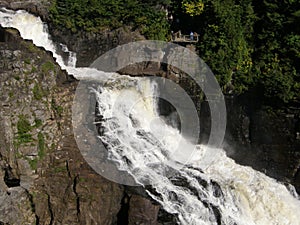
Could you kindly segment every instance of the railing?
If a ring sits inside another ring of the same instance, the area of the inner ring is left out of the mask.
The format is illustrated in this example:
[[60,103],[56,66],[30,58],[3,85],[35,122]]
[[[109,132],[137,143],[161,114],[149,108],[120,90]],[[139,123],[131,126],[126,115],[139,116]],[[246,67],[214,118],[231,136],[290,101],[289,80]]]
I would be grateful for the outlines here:
[[195,43],[199,41],[199,36],[197,34],[192,36],[190,35],[180,35],[177,33],[176,33],[172,35],[172,42],[180,42]]

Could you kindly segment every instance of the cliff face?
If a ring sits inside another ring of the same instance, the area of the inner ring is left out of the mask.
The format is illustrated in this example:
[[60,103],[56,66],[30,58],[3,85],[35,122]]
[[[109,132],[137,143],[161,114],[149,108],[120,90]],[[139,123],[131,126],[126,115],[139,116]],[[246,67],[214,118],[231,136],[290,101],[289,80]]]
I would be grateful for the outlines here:
[[[150,221],[156,225],[158,205],[152,203],[144,197],[138,196],[131,198],[134,194],[124,192],[124,187],[109,181],[98,175],[87,165],[77,147],[73,134],[71,123],[71,108],[77,82],[59,69],[53,60],[51,53],[47,53],[28,42],[21,39],[16,30],[1,29],[0,36],[1,55],[0,73],[1,92],[2,96],[1,103],[4,107],[0,115],[0,169],[0,224],[128,224],[132,224]],[[69,49],[78,52],[78,66],[87,66],[97,57],[112,48],[131,41],[144,39],[139,33],[131,32],[128,27],[99,34],[90,34],[80,33],[75,35],[51,25],[49,29],[57,42],[68,43]],[[22,9],[41,17],[45,21],[49,21],[48,9],[50,1],[32,1],[22,0],[17,2],[13,1],[0,1],[0,6],[15,10]],[[26,127],[18,132],[18,121]],[[165,217],[166,213],[160,210],[161,217]],[[148,211],[148,205],[152,205],[153,211]],[[139,216],[133,215],[136,210],[140,211]],[[129,201],[131,211],[129,215]]]
[[130,42],[135,41],[143,40],[145,38],[136,31],[132,31],[130,27],[125,27],[110,31],[107,30],[96,33],[79,32],[75,34],[71,33],[69,30],[63,28],[59,28],[50,23],[49,26],[49,31],[53,39],[58,43],[62,43],[67,45],[70,50],[76,52],[77,56],[77,67],[87,67],[95,60],[103,54],[119,45],[125,44]]
[[[236,160],[237,163],[249,166],[285,183],[289,183],[295,186],[299,194],[300,192],[300,140],[299,136],[300,128],[300,121],[299,117],[300,113],[300,106],[291,106],[273,107],[262,102],[259,98],[249,94],[250,95],[232,97],[226,96],[227,118],[227,127],[224,146],[228,156]],[[203,103],[204,115],[207,111],[207,105]]]
[[31,42],[20,39],[16,30],[1,29],[0,56],[1,109],[0,118],[0,223],[9,224],[112,224],[117,222],[117,214],[121,206],[121,201],[123,194],[123,188],[119,185],[111,182],[98,175],[86,164],[77,147],[73,135],[71,121],[71,109],[73,97],[77,82],[62,71],[54,61],[50,53],[36,47]]

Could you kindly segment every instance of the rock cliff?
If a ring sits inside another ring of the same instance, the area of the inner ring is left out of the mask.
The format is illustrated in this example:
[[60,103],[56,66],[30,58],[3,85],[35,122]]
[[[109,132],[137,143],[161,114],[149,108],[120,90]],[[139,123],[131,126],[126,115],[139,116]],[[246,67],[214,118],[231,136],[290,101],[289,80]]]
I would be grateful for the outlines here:
[[0,56],[1,109],[0,114],[0,211],[0,223],[5,224],[117,224],[117,214],[120,210],[123,193],[123,187],[107,180],[98,175],[86,164],[77,147],[73,135],[71,121],[71,109],[73,97],[77,82],[60,69],[53,59],[50,53],[36,47],[29,41],[25,41],[20,38],[16,30],[8,29],[1,29]]

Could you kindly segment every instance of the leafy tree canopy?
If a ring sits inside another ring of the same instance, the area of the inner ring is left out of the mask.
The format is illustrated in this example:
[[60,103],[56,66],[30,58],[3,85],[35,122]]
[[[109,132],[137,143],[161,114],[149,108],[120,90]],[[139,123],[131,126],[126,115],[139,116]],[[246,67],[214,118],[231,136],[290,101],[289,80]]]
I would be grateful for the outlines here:
[[98,32],[105,29],[114,29],[125,25],[129,25],[136,29],[140,29],[141,33],[150,39],[158,39],[162,40],[166,39],[169,33],[169,24],[166,18],[166,13],[162,8],[170,3],[170,0],[151,0],[147,1],[137,0],[53,0],[50,12],[52,22],[59,26],[65,27],[75,32],[82,30],[92,32]]
[[204,4],[202,0],[183,0],[182,3],[182,9],[183,9],[185,13],[189,14],[191,16],[195,16],[199,15],[203,12],[204,8]]
[[[238,94],[260,88],[264,97],[285,102],[294,101],[300,101],[300,76],[299,72],[300,62],[300,7],[299,0],[161,0],[151,0],[147,1],[139,0],[54,0],[50,11],[52,20],[56,25],[65,27],[75,32],[79,30],[98,32],[104,29],[114,29],[128,24],[134,29],[138,29],[149,39],[168,40],[171,30],[175,31],[180,30],[184,33],[194,31],[201,35],[196,47],[200,55],[212,69],[224,91]],[[173,20],[167,20],[166,9],[172,14]]]

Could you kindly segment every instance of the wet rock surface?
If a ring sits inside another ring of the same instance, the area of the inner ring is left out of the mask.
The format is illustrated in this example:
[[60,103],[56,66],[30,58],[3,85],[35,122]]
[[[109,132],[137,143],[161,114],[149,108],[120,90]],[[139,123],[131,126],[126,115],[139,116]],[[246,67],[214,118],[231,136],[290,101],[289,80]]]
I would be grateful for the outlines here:
[[292,105],[278,107],[274,107],[257,100],[260,98],[249,95],[247,96],[231,97],[227,97],[227,119],[228,117],[227,133],[225,139],[225,147],[227,154],[241,164],[249,166],[285,183],[292,183],[300,194],[300,141],[298,137],[299,129],[299,124],[300,106]]
[[157,219],[159,210],[160,207],[149,200],[140,196],[136,195],[132,195],[130,198],[129,211],[129,220],[128,224],[130,225],[141,224],[154,225],[158,225]]

